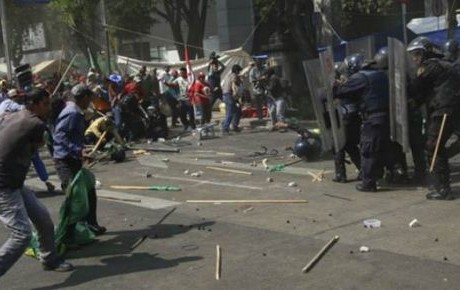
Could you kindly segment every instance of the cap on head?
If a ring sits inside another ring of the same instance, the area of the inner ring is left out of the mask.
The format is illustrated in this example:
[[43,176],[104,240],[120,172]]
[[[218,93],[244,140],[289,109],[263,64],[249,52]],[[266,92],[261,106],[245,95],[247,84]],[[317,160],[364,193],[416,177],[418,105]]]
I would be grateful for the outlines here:
[[236,64],[232,66],[232,73],[237,73],[241,72],[242,68],[240,65]]
[[7,95],[11,98],[17,97],[18,95],[18,91],[15,89],[10,89],[7,94],[9,94]]
[[71,94],[74,98],[78,100],[83,98],[87,96],[92,96],[93,94],[93,93],[86,85],[82,84],[76,84],[71,90]]

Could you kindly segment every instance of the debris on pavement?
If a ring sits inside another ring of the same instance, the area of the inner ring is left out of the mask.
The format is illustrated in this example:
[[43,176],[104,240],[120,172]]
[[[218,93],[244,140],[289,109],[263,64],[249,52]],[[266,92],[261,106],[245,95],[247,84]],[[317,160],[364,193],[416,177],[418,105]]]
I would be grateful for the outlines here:
[[272,177],[271,177],[269,177],[265,180],[270,183],[275,181],[274,180]]
[[186,169],[185,171],[184,169],[184,174],[187,175],[190,173],[190,170]]
[[361,246],[359,250],[361,253],[365,253],[370,252],[370,248],[366,246]]
[[219,167],[208,166],[205,168],[209,169],[219,171],[231,173],[241,174],[248,175],[252,175],[252,172],[238,170],[225,168]]
[[290,187],[297,187],[297,183],[293,181],[291,182],[289,182],[288,185]]
[[418,220],[417,219],[414,219],[409,223],[409,227],[414,228],[412,227],[417,227],[421,226]]
[[243,213],[247,213],[255,209],[253,208],[255,207],[250,207],[246,209],[243,211]]
[[98,180],[96,180],[95,183],[95,189],[101,189],[102,187],[102,183]]
[[148,236],[146,235],[143,236],[136,241],[131,247],[131,250],[134,250],[136,248],[145,241]]
[[194,172],[190,174],[192,177],[200,177],[201,176],[201,172]]
[[221,274],[221,268],[222,264],[221,255],[221,249],[220,245],[216,245],[216,270],[215,274],[216,276],[216,280],[220,280]]
[[366,219],[368,220],[364,220],[363,223],[365,228],[372,228],[370,229],[376,228],[380,228],[381,226],[381,221],[377,219]]
[[265,169],[268,170],[269,168],[269,166],[267,164],[268,158],[267,160],[266,158],[262,160],[262,163]]
[[339,236],[335,236],[326,244],[323,247],[310,261],[302,270],[303,273],[306,273],[310,271],[313,267],[322,257],[339,239]]

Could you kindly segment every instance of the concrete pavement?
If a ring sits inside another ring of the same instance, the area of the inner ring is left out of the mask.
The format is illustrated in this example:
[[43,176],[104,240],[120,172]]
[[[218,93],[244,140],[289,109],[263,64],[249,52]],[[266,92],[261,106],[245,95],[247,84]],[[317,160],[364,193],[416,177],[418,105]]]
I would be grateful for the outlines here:
[[[99,221],[109,229],[107,234],[100,237],[98,242],[69,253],[67,257],[78,268],[72,273],[43,272],[38,262],[24,256],[1,280],[2,289],[262,289],[455,289],[459,283],[460,254],[456,250],[460,241],[458,200],[450,202],[434,202],[424,200],[425,189],[416,187],[386,188],[376,193],[361,193],[354,190],[355,182],[337,184],[330,182],[332,174],[326,174],[326,180],[314,183],[307,173],[333,170],[332,160],[297,164],[285,172],[266,173],[259,162],[265,156],[250,156],[255,151],[261,151],[260,146],[278,150],[278,156],[268,156],[270,165],[292,161],[285,147],[294,143],[297,134],[290,132],[282,133],[248,128],[237,134],[199,141],[190,136],[182,138],[181,153],[159,154],[137,157],[131,155],[129,161],[118,164],[99,164],[92,170],[103,185],[99,195],[135,199],[141,202],[119,202],[99,198]],[[191,204],[184,201],[193,199],[307,199],[307,204]],[[183,188],[180,192],[114,190],[109,187],[116,184],[129,185],[175,185]],[[340,235],[340,240],[308,274],[302,274],[301,270],[325,243],[335,235]],[[50,210],[55,221],[64,196],[37,193]],[[215,278],[215,244],[222,246],[222,277],[218,282]],[[252,176],[209,170],[207,166],[225,167],[252,172]],[[383,222],[380,229],[365,229],[362,223],[367,218],[378,218]],[[28,182],[32,187],[45,189],[33,176]],[[420,221],[420,227],[411,228],[407,225],[414,217]],[[191,172],[203,171],[202,175],[196,178],[184,174],[185,169]],[[148,236],[136,249],[130,248],[143,236]],[[0,240],[6,240],[8,232],[4,228],[0,232]],[[368,246],[371,252],[359,253],[359,246]],[[348,167],[349,177],[356,176],[352,168]],[[259,161],[257,168],[250,165],[251,161]],[[286,186],[293,181],[297,183],[297,187]],[[152,173],[152,178],[145,178],[145,172]],[[453,180],[458,182],[457,173],[453,172]],[[272,184],[265,181],[269,176],[273,178]]]

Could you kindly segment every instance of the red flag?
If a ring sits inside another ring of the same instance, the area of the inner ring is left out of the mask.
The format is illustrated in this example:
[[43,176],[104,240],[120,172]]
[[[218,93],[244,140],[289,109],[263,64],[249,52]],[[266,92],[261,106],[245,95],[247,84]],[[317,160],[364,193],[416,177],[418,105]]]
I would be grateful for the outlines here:
[[188,48],[189,47],[185,46],[185,58],[187,73],[187,79],[189,83],[189,85],[192,85],[194,83],[195,79],[195,78],[190,61],[189,53]]

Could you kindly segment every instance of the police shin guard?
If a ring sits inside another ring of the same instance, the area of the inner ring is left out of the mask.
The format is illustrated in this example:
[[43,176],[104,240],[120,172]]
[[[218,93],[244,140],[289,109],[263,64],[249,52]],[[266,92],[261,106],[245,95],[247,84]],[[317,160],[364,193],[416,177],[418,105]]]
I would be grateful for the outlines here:
[[336,153],[336,155],[334,159],[335,169],[335,177],[331,180],[334,182],[342,183],[346,183],[347,181],[345,164],[344,160],[344,156],[342,157],[340,152],[338,153]]
[[88,191],[88,197],[89,211],[86,219],[89,227],[91,231],[93,231],[96,235],[100,235],[105,233],[106,232],[106,228],[99,225],[97,221],[97,200],[96,191],[94,188]]

